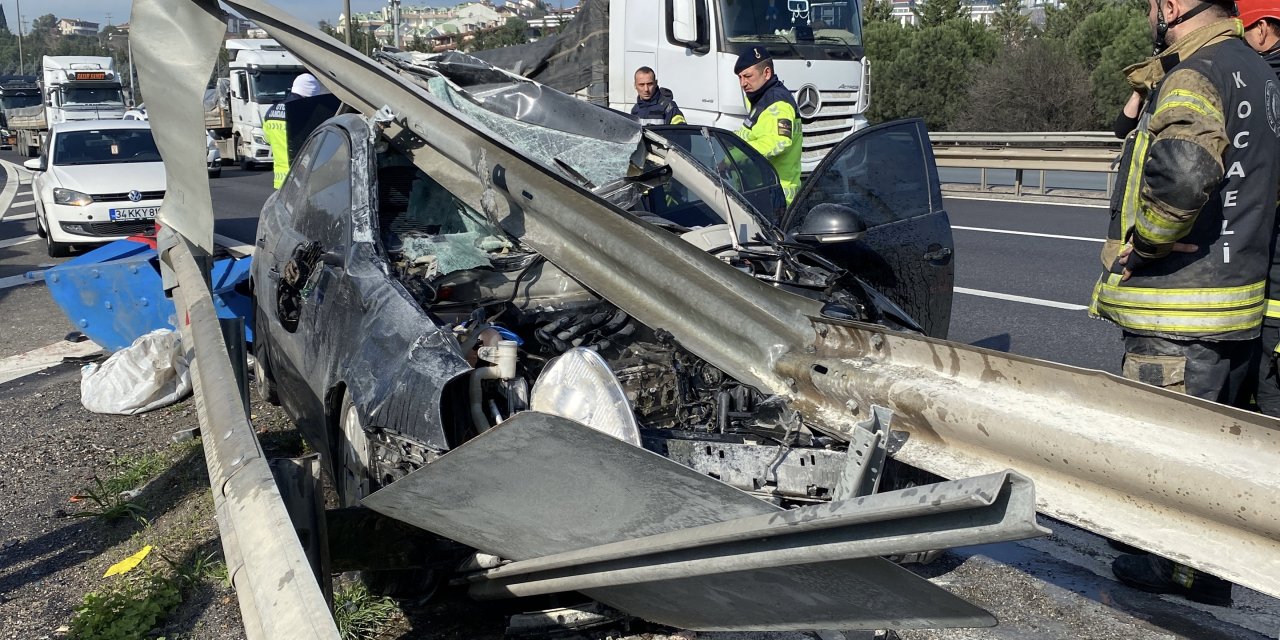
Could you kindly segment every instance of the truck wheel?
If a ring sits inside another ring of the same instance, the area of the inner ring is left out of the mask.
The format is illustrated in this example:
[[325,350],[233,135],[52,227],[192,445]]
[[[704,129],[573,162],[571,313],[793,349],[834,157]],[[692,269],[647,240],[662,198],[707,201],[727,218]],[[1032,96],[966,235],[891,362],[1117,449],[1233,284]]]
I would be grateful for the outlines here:
[[254,164],[247,156],[243,156],[239,156],[239,165],[242,171],[250,171],[254,169]]

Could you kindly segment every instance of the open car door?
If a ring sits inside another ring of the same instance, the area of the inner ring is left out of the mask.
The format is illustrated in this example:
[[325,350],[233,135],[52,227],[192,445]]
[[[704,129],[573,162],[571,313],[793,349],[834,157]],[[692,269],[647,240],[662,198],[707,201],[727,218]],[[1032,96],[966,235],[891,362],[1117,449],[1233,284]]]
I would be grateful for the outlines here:
[[[921,119],[905,119],[877,125],[854,133],[831,151],[808,178],[781,223],[789,237],[802,231],[811,212],[820,205],[837,205],[842,213],[853,218],[854,233],[824,236],[816,242],[822,255],[883,293],[911,316],[930,337],[946,338],[950,319],[954,277],[953,242],[948,217],[943,207],[937,171],[925,124]],[[831,206],[820,209],[823,215],[831,214]]]

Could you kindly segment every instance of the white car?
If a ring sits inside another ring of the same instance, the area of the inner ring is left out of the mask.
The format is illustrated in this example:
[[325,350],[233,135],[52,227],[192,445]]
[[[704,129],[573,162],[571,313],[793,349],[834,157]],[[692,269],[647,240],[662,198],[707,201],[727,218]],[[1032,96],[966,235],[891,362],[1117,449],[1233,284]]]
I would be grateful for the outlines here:
[[23,166],[34,172],[33,185],[38,235],[46,238],[50,257],[68,256],[73,245],[104,243],[140,233],[152,231],[166,188],[165,170],[148,122],[135,120],[100,120],[60,123],[52,126],[43,156],[25,162]]

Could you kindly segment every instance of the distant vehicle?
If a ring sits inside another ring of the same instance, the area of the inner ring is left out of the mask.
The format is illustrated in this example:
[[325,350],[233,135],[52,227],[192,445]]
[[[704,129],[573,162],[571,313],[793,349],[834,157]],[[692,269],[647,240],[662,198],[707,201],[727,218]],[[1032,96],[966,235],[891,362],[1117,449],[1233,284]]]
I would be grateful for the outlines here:
[[31,187],[35,196],[37,234],[46,239],[50,257],[68,256],[74,246],[103,243],[151,231],[165,193],[166,174],[148,122],[117,120],[60,123],[52,127],[44,156],[24,162],[24,166],[36,173]]
[[42,103],[16,108],[6,108],[5,113],[8,126],[16,132],[16,146],[21,155],[29,157],[38,155],[45,146],[49,129],[53,125],[69,121],[119,119],[123,117],[125,106],[122,90],[113,58],[105,56],[44,56],[39,87]]
[[559,33],[530,44],[479,52],[477,57],[575,96],[627,113],[637,100],[632,74],[643,65],[655,70],[660,87],[670,89],[689,123],[736,130],[748,113],[733,67],[739,52],[750,46],[763,47],[774,61],[776,72],[795,97],[804,130],[802,169],[807,174],[848,135],[869,125],[865,113],[869,106],[869,63],[864,50],[860,4],[857,0],[744,0],[609,0],[583,4],[577,18],[562,27]]
[[139,103],[138,105],[124,112],[122,119],[127,120],[136,120],[145,121],[149,120],[146,110],[145,103]]
[[229,78],[219,80],[207,93],[205,103],[205,128],[211,131],[223,157],[237,163],[244,169],[267,166],[273,163],[272,151],[265,138],[262,126],[265,115],[271,104],[287,99],[294,79],[307,69],[273,39],[232,39],[225,42],[229,57]]
[[[217,178],[221,176],[222,157],[217,142],[210,132],[206,131],[206,161],[209,178]],[[149,121],[145,103],[141,103],[124,113],[123,120]]]
[[5,113],[8,109],[21,109],[41,104],[41,94],[35,76],[5,76],[0,78],[0,148],[11,148],[16,145],[17,137],[16,131],[9,127]]

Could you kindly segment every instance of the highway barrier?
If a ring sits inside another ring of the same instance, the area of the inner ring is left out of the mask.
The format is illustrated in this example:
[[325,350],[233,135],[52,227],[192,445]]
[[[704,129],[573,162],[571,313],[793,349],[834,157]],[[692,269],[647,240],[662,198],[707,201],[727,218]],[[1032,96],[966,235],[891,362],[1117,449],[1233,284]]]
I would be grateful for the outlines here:
[[930,135],[936,162],[940,168],[975,168],[981,170],[980,190],[988,190],[987,169],[1013,170],[1015,174],[1014,192],[1017,197],[1022,197],[1025,171],[1040,171],[1039,192],[1045,194],[1045,171],[1070,171],[1103,173],[1107,175],[1105,196],[1109,198],[1114,187],[1115,166],[1120,154],[1123,141],[1108,132],[941,132]]

